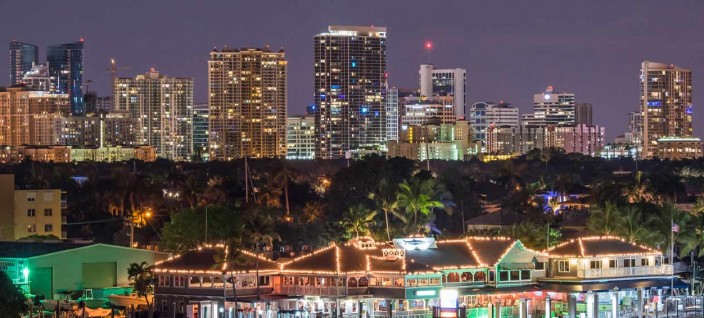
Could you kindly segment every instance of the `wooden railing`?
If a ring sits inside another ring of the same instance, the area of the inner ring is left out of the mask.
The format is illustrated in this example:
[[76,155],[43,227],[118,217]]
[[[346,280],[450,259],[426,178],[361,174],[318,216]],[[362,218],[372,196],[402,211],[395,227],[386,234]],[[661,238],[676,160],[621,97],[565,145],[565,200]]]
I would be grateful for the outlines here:
[[627,267],[602,269],[594,269],[578,270],[578,277],[583,278],[619,277],[639,276],[662,275],[671,275],[673,270],[671,265],[662,265],[660,266]]

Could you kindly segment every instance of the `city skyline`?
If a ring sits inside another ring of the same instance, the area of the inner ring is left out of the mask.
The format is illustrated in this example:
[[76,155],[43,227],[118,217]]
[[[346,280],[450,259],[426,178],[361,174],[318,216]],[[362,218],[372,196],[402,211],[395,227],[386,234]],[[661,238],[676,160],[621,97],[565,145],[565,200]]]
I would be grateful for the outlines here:
[[[424,41],[433,41],[430,61],[440,67],[467,68],[467,104],[482,101],[509,102],[525,113],[531,111],[531,95],[549,85],[575,93],[581,101],[594,104],[594,122],[607,127],[607,140],[624,133],[627,122],[627,113],[638,109],[638,79],[636,75],[643,60],[662,61],[690,69],[694,74],[694,134],[701,137],[697,91],[704,90],[695,75],[704,72],[704,43],[692,41],[704,24],[698,17],[704,12],[704,3],[692,1],[676,6],[654,1],[641,1],[636,8],[629,0],[620,3],[598,2],[572,4],[573,16],[558,16],[560,1],[544,1],[531,4],[509,1],[459,5],[447,15],[447,23],[432,23],[416,18],[429,13],[441,13],[443,6],[425,8],[422,1],[404,2],[404,15],[393,14],[398,4],[364,1],[354,4],[340,3],[280,4],[280,10],[271,11],[272,18],[260,22],[244,12],[264,9],[262,4],[243,4],[248,10],[239,10],[237,5],[221,3],[207,8],[183,2],[167,8],[160,23],[152,23],[151,14],[161,7],[158,2],[138,4],[112,10],[99,10],[100,4],[79,1],[76,7],[83,19],[68,20],[59,28],[18,28],[22,14],[10,16],[0,23],[8,32],[0,40],[9,43],[12,39],[40,46],[39,56],[44,56],[48,45],[85,39],[85,80],[91,80],[90,90],[97,90],[100,95],[109,95],[109,73],[104,71],[112,57],[133,70],[120,71],[120,76],[135,76],[142,70],[154,67],[168,74],[195,78],[195,102],[207,101],[207,62],[209,49],[226,43],[236,47],[268,45],[286,50],[292,79],[289,90],[289,114],[303,114],[305,106],[313,103],[311,92],[313,87],[311,36],[326,30],[328,25],[375,25],[387,27],[390,33],[388,65],[390,85],[401,88],[416,88],[418,79],[417,68],[428,61]],[[55,3],[48,3],[39,11],[27,3],[13,3],[6,6],[14,11],[32,11],[37,20],[53,25],[66,9]],[[652,14],[673,22],[663,26],[647,19]],[[181,45],[162,35],[175,33],[188,45]],[[0,58],[0,68],[9,70],[9,57]],[[312,18],[300,19],[307,12],[321,12]],[[183,23],[186,18],[200,23]],[[656,47],[649,43],[668,43]],[[6,78],[0,85],[10,84]],[[120,23],[126,19],[132,23]]]

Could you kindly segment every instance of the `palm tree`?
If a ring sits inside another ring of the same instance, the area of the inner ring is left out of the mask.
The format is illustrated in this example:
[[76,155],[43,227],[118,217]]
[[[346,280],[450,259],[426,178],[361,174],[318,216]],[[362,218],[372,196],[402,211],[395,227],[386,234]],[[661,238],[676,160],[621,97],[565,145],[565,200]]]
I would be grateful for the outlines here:
[[399,209],[398,193],[395,188],[389,183],[387,179],[382,179],[377,186],[377,191],[369,194],[369,198],[375,201],[376,207],[380,210],[384,212],[385,221],[387,236],[387,240],[391,240],[389,221],[389,213],[395,216],[405,223],[408,221]]
[[150,266],[149,266],[147,262],[143,262],[139,264],[135,263],[130,264],[127,270],[129,280],[134,292],[136,292],[139,297],[144,297],[147,305],[151,313],[151,306],[149,301],[149,297],[154,294],[154,276]]
[[235,316],[237,316],[238,305],[237,298],[237,290],[236,285],[237,281],[232,270],[229,270],[228,264],[251,265],[249,259],[245,257],[241,250],[242,243],[240,240],[230,239],[227,243],[225,248],[221,252],[216,254],[214,257],[215,264],[213,265],[213,269],[221,270],[225,272],[225,275],[229,271],[230,276],[227,280],[227,282],[232,284],[233,293],[233,297],[235,304]]
[[603,207],[598,207],[590,211],[587,227],[590,231],[600,234],[609,235],[614,233],[621,225],[622,220],[619,213],[617,205],[610,202],[606,202]]
[[647,182],[642,182],[642,172],[638,171],[636,174],[635,183],[631,188],[624,189],[624,193],[629,203],[650,202],[654,202],[656,198]]
[[421,180],[415,177],[410,183],[406,181],[399,184],[398,203],[405,211],[406,215],[413,215],[413,224],[414,230],[419,231],[418,213],[428,217],[431,213],[433,208],[443,206],[441,202],[433,199],[433,184],[428,180]]
[[308,201],[303,208],[303,216],[302,218],[305,223],[311,223],[316,221],[322,217],[324,213],[325,206],[322,202],[318,201]]
[[626,207],[619,223],[620,228],[617,231],[631,243],[652,243],[653,236],[644,222],[643,211],[638,206],[630,205]]
[[368,209],[362,204],[358,204],[349,208],[346,212],[341,223],[348,233],[354,232],[355,236],[359,238],[360,234],[364,235],[370,235],[369,225],[374,223],[374,218],[378,212]]

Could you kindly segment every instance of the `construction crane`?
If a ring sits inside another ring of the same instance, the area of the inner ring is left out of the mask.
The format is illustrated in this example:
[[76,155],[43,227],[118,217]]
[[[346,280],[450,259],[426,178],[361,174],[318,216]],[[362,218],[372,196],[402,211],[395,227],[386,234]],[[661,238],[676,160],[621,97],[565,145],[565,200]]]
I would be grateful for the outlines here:
[[112,102],[114,106],[116,102],[114,91],[115,91],[115,84],[117,76],[118,71],[131,69],[131,67],[129,66],[122,67],[118,67],[114,58],[110,58],[110,67],[105,69],[106,71],[110,71],[111,76],[111,80]]

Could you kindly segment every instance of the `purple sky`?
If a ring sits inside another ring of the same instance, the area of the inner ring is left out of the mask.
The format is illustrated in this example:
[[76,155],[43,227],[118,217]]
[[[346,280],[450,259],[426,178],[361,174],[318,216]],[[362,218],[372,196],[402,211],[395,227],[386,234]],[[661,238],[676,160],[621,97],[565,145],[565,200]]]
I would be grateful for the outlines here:
[[[427,61],[423,45],[427,39],[435,42],[431,60],[440,67],[462,67],[468,70],[467,102],[504,100],[520,107],[522,114],[531,110],[532,94],[542,91],[548,83],[563,91],[575,92],[578,101],[593,103],[595,122],[606,127],[609,140],[626,130],[626,112],[638,109],[638,79],[640,63],[644,59],[675,64],[694,71],[695,134],[701,135],[703,81],[699,80],[704,68],[704,0],[665,1],[659,0],[474,0],[470,1],[428,0],[308,0],[204,1],[182,0],[97,1],[92,0],[50,1],[2,1],[3,16],[0,20],[0,41],[7,43],[12,39],[40,45],[40,55],[44,60],[46,45],[85,39],[85,78],[93,81],[90,87],[101,95],[109,95],[109,73],[104,70],[112,57],[132,69],[120,72],[120,76],[133,76],[152,67],[170,76],[195,77],[195,102],[207,102],[207,60],[209,51],[215,46],[258,47],[268,44],[273,48],[285,47],[289,63],[289,114],[301,113],[312,100],[312,35],[325,31],[328,25],[372,25],[388,27],[388,67],[390,84],[403,88],[417,87],[418,65]],[[7,70],[9,57],[6,49],[0,61],[0,69]],[[0,85],[6,85],[10,76],[6,74]]]

